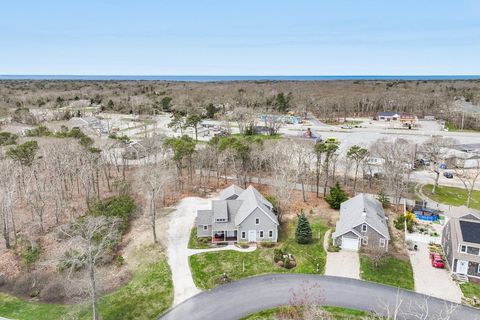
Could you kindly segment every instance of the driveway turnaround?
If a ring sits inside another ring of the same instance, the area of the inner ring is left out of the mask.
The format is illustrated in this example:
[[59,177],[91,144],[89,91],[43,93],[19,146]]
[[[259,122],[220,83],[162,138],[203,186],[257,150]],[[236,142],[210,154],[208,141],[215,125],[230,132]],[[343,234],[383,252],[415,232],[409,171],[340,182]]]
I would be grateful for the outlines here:
[[413,271],[415,284],[415,290],[420,293],[459,303],[461,303],[462,293],[458,285],[452,280],[448,271],[444,269],[437,269],[432,266],[429,257],[428,245],[425,243],[417,243],[418,251],[409,251]]
[[455,308],[449,320],[471,320],[480,319],[480,314],[479,310],[456,304],[410,291],[354,279],[327,276],[309,275],[278,274],[253,277],[220,286],[212,290],[200,293],[178,305],[163,315],[160,319],[169,320],[181,320],[185,319],[194,320],[212,319],[235,320],[266,309],[281,306],[288,305],[292,297],[292,290],[297,293],[301,293],[306,288],[310,288],[311,296],[322,296],[324,305],[337,306],[361,310],[369,312],[374,311],[383,315],[391,315],[396,306],[399,311],[396,319],[412,319],[417,318],[412,314],[419,314],[427,302],[429,315],[423,319],[437,319],[440,312],[445,312],[447,308]]
[[346,277],[356,279],[360,279],[360,264],[358,252],[343,250],[339,252],[328,252],[328,242],[331,234],[331,230],[328,230],[325,235],[324,240],[324,248],[327,253],[325,272],[325,275],[332,276]]
[[174,305],[178,304],[200,292],[201,292],[195,285],[193,281],[188,258],[191,255],[205,252],[216,251],[232,250],[244,252],[249,252],[255,250],[255,246],[246,249],[242,249],[232,245],[223,247],[204,249],[188,249],[188,245],[191,229],[194,225],[197,210],[202,209],[211,209],[211,199],[205,199],[194,197],[185,198],[176,205],[176,210],[172,212],[169,224],[167,245],[168,261],[171,269],[174,288]]

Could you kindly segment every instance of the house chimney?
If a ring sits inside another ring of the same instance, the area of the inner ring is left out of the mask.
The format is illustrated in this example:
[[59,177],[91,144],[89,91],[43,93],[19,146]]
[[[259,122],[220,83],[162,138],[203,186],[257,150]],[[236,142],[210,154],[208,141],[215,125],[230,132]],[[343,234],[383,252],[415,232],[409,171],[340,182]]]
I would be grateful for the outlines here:
[[367,209],[363,208],[362,216],[364,216],[365,218],[366,214],[366,210]]

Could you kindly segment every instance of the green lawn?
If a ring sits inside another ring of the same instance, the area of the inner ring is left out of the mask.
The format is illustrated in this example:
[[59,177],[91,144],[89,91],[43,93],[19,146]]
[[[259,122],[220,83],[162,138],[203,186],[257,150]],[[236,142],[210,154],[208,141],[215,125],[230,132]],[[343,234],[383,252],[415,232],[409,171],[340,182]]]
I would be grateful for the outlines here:
[[[135,271],[132,280],[126,285],[111,293],[100,298],[99,307],[100,314],[103,320],[126,319],[153,319],[157,317],[171,306],[173,301],[173,287],[170,270],[165,256],[156,253],[144,248],[138,255],[151,254],[156,257],[155,262],[145,263]],[[0,294],[0,315],[6,317],[19,320],[26,319],[46,320],[75,319],[84,320],[91,319],[91,308],[89,303],[85,302],[74,305],[40,304],[30,302],[4,294]]]
[[469,282],[468,283],[464,283],[460,284],[460,287],[463,293],[466,298],[471,298],[476,297],[478,300],[480,297],[480,285],[475,283]]
[[[273,256],[273,252],[274,248],[259,248],[252,252],[223,251],[202,253],[189,257],[189,261],[194,281],[197,286],[202,289],[210,289],[220,284],[222,275],[225,271],[231,280],[235,280],[261,274],[269,273],[324,273],[326,254],[323,248],[323,238],[324,234],[328,228],[324,223],[317,221],[315,222],[311,221],[314,238],[312,244],[302,245],[296,243],[294,237],[295,226],[292,224],[287,225],[281,233],[278,246],[295,257],[297,265],[294,269],[286,269],[278,266],[274,263]],[[319,271],[317,272],[317,262]]]
[[[358,319],[364,319],[368,316],[367,312],[351,309],[339,307],[325,306],[320,308],[322,309],[335,319],[353,320]],[[242,318],[242,320],[269,320],[284,319],[281,317],[282,313],[287,313],[295,308],[287,305],[287,307],[280,307],[269,309],[250,315],[246,317]]]
[[203,249],[210,248],[212,247],[211,242],[211,237],[205,238],[198,238],[197,235],[197,228],[193,226],[190,236],[188,246],[189,249]]
[[[427,184],[422,189],[423,193],[434,201],[446,204],[455,206],[459,206],[466,205],[467,199],[467,192],[462,188],[451,187],[441,186],[437,187],[435,195],[432,192],[433,184]],[[470,207],[476,209],[480,210],[480,191],[474,189],[472,196],[471,204]]]
[[367,256],[360,254],[360,270],[361,278],[365,280],[402,288],[412,290],[414,290],[414,284],[413,271],[410,263],[390,256],[385,258],[379,264],[376,268],[374,262]]

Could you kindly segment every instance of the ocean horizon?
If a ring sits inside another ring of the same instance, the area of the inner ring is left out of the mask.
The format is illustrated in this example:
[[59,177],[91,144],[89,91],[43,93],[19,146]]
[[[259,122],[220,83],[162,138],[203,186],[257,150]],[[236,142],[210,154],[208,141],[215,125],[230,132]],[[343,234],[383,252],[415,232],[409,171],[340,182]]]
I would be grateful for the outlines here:
[[179,75],[181,76],[173,75],[0,75],[0,80],[73,80],[96,81],[159,81],[182,82],[218,82],[241,81],[343,81],[366,80],[364,81],[387,80],[420,81],[445,80],[480,80],[480,75],[333,75],[313,76],[291,75],[287,76],[255,75],[250,76],[246,75]]

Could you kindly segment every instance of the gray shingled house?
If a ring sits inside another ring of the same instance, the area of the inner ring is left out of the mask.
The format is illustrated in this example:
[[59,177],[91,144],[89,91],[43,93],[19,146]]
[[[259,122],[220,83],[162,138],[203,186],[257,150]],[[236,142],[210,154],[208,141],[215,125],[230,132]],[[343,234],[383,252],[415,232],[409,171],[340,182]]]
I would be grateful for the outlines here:
[[369,249],[376,249],[380,248],[388,252],[388,246],[390,239],[386,218],[382,205],[374,196],[362,193],[342,203],[340,209],[340,217],[336,225],[336,230],[332,235],[334,244],[341,247],[343,249],[357,251],[362,247]]
[[445,226],[442,235],[442,242],[447,262],[452,272],[466,275],[472,278],[480,279],[480,213],[475,210],[465,208],[466,213],[458,217],[454,217],[449,220]]
[[273,211],[273,205],[267,200],[251,185],[245,190],[235,185],[231,186],[221,191],[219,200],[213,200],[211,210],[197,210],[197,237],[212,237],[212,243],[256,242],[267,241],[276,242],[278,237],[278,228],[279,224],[277,216]]

